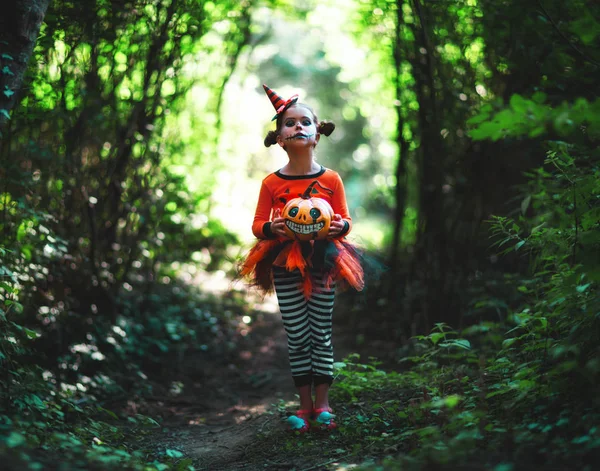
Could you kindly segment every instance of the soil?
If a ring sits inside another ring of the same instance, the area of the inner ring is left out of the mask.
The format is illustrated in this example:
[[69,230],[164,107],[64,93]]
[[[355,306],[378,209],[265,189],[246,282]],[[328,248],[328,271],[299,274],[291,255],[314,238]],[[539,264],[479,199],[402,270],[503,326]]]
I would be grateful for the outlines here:
[[[150,416],[162,418],[161,429],[147,438],[154,450],[176,450],[192,460],[195,470],[304,470],[327,469],[327,464],[320,457],[293,459],[279,455],[275,444],[272,450],[265,449],[265,437],[276,437],[272,442],[281,444],[282,440],[292,436],[287,430],[284,418],[299,405],[289,369],[286,337],[274,296],[265,299],[250,316],[252,320],[250,324],[240,324],[232,353],[215,358],[207,354],[199,354],[184,361],[184,368],[171,376],[171,389],[146,402],[141,412]],[[334,344],[336,361],[340,361],[347,354],[357,350],[355,336],[348,327],[336,327],[337,305],[334,314]]]
[[285,335],[273,313],[257,314],[254,325],[246,337],[251,336],[255,344],[253,350],[245,349],[240,351],[237,362],[225,365],[219,362],[206,366],[205,376],[219,379],[206,388],[206,384],[183,384],[184,392],[175,400],[162,403],[171,414],[164,417],[162,443],[163,447],[176,450],[193,459],[195,468],[201,470],[240,469],[240,463],[248,453],[259,433],[276,428],[284,429],[279,417],[266,413],[275,409],[278,402],[290,403],[294,401],[294,392],[288,371]]

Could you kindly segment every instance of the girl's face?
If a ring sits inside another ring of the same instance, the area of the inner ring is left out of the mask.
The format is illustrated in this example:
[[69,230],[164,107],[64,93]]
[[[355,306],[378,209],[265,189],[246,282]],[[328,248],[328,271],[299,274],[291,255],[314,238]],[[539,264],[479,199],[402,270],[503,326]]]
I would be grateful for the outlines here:
[[310,146],[315,147],[319,140],[320,136],[317,132],[315,120],[312,111],[301,105],[299,106],[293,106],[286,110],[283,116],[282,121],[281,128],[277,138],[277,141],[281,147],[291,146],[295,146],[305,147]]

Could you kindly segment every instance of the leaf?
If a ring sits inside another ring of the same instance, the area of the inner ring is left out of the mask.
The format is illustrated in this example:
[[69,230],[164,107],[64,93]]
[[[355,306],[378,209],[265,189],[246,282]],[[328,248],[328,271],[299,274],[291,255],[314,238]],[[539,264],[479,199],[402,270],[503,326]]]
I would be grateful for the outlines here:
[[32,256],[32,246],[30,245],[26,245],[21,247],[21,253],[26,260],[31,260]]
[[550,303],[550,306],[553,307],[557,305],[559,305],[566,301],[566,298],[564,297],[560,297],[554,300],[554,301]]
[[10,120],[10,116],[6,109],[0,109],[0,115],[4,116],[7,120]]
[[451,340],[441,343],[440,344],[441,347],[450,347],[454,346],[462,348],[468,350],[470,350],[471,346],[469,341],[465,339],[457,339],[455,340]]
[[514,468],[513,464],[509,463],[501,463],[497,465],[496,466],[493,470],[494,471],[512,471]]
[[529,130],[528,136],[532,138],[540,136],[546,132],[546,127],[542,125],[541,125],[534,128],[530,131]]
[[9,98],[13,95],[14,95],[14,92],[11,90],[7,88],[5,88],[5,90],[3,92],[6,97]]
[[544,222],[539,225],[534,227],[531,229],[531,233],[533,234],[541,230],[541,229],[548,223]]
[[589,284],[581,285],[577,286],[576,289],[578,293],[584,293],[588,288],[591,284],[592,283],[587,283]]
[[359,422],[364,423],[368,421],[369,419],[366,417],[360,414],[359,413],[356,417]]
[[444,398],[444,402],[447,407],[451,409],[457,406],[462,398],[458,395],[454,394]]
[[9,75],[14,76],[14,74],[7,65],[2,69],[2,73],[5,75]]
[[24,443],[26,442],[25,438],[22,434],[13,431],[10,435],[6,440],[6,445],[10,448],[14,448],[19,446]]
[[460,348],[470,349],[471,347],[470,343],[468,340],[464,339],[457,339],[455,342],[456,345],[462,347]]
[[177,450],[166,449],[166,455],[172,458],[181,458],[185,455],[183,453]]
[[515,247],[515,251],[519,250],[525,243],[525,242],[526,241],[522,240],[516,244]]
[[437,332],[439,333],[432,333],[429,337],[433,344],[436,346],[440,339],[446,338],[445,337],[446,333]]
[[491,392],[487,394],[486,394],[485,398],[488,399],[499,395],[506,394],[512,392],[512,390],[510,389],[505,389],[507,388]]
[[572,439],[571,443],[576,444],[581,444],[587,442],[591,440],[591,437],[588,435],[584,435],[582,436],[577,437],[573,439]]
[[600,220],[600,208],[596,208],[584,214],[581,221],[581,225],[584,230],[588,230],[598,224]]
[[512,109],[517,112],[524,113],[527,109],[530,102],[519,95],[517,94],[516,94],[511,96],[510,100],[510,104]]
[[479,125],[480,126],[469,131],[469,135],[475,140],[482,140],[488,138],[494,138],[498,133],[502,131],[501,127],[498,123],[489,121],[485,121]]
[[[13,306],[16,312],[18,313],[22,313],[23,311],[23,305],[15,301],[10,300],[6,300],[5,303],[6,306]],[[19,327],[20,330],[21,328],[21,326],[17,326]]]
[[9,60],[13,61],[14,59],[13,57],[8,54],[4,53],[3,52],[0,56],[1,58],[5,60]]
[[15,293],[16,291],[16,289],[12,287],[12,286],[5,282],[0,281],[0,288],[4,289],[6,292],[11,293]]
[[581,40],[583,44],[587,45],[591,45],[595,40],[598,34],[600,34],[600,25],[588,11],[588,14],[584,15],[580,18],[570,24],[570,30],[578,36]]
[[522,214],[525,214],[530,204],[531,200],[531,195],[528,195],[521,203],[521,210]]
[[191,458],[187,458],[177,463],[177,467],[175,471],[193,471],[196,469],[191,465],[193,464],[193,460]]
[[33,404],[42,409],[48,408],[47,407],[45,403],[44,403],[40,397],[34,394],[31,394],[30,397]]
[[109,415],[116,420],[118,420],[118,416],[113,412],[100,406],[96,407],[99,411],[107,413]]
[[547,97],[547,95],[543,92],[537,91],[531,97],[534,102],[540,104],[544,103]]
[[24,328],[24,330],[28,338],[33,339],[37,338],[38,336],[37,332],[33,330],[26,328]]
[[479,114],[474,116],[470,118],[466,121],[467,124],[472,125],[481,123],[489,119],[489,117],[490,117],[488,113],[481,113]]

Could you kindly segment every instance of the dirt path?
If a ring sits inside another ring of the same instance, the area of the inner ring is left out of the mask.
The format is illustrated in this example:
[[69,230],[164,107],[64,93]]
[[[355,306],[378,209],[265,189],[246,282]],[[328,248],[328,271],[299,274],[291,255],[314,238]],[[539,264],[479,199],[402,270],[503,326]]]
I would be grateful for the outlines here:
[[[155,398],[144,412],[151,416],[163,418],[162,429],[151,436],[152,448],[163,450],[177,450],[192,459],[196,470],[263,470],[320,469],[310,462],[292,463],[277,454],[277,447],[273,444],[273,454],[264,449],[265,435],[272,437],[280,443],[288,437],[287,427],[284,421],[288,411],[297,408],[297,399],[289,368],[286,337],[275,299],[272,295],[256,306],[256,310],[248,313],[251,323],[241,325],[235,339],[235,347],[228,356],[216,357],[208,353],[185,359],[183,370],[171,375],[175,390]],[[337,362],[354,349],[341,328],[337,336],[334,310],[334,342]],[[263,448],[258,454],[257,445]]]
[[284,407],[295,402],[295,392],[289,371],[286,336],[273,298],[267,298],[257,311],[249,313],[251,321],[236,338],[236,347],[233,353],[225,357],[214,358],[207,354],[185,359],[183,371],[175,375],[174,388],[180,392],[175,394],[171,392],[155,397],[147,403],[147,415],[163,417],[162,430],[151,437],[153,448],[176,450],[193,459],[196,470],[265,469],[263,462],[255,468],[244,458],[249,454],[258,434],[280,430],[285,433],[282,412]]

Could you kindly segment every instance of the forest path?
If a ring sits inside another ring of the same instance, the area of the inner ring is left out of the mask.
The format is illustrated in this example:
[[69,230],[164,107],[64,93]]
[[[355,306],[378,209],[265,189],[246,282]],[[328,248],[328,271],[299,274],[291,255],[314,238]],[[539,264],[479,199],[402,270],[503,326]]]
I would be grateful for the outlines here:
[[[292,462],[284,456],[277,456],[277,446],[273,447],[273,457],[264,448],[264,439],[259,441],[259,435],[277,435],[276,443],[289,436],[285,422],[286,410],[294,410],[298,403],[289,368],[286,336],[274,296],[270,296],[258,303],[250,296],[249,305],[254,307],[248,313],[252,320],[245,328],[243,323],[236,334],[234,352],[225,358],[204,353],[184,360],[177,373],[171,375],[171,382],[178,391],[153,398],[146,413],[151,416],[164,418],[160,429],[150,437],[151,447],[160,451],[175,450],[192,459],[196,470],[268,470],[315,469],[311,459]],[[337,362],[350,352],[341,339],[336,337],[334,312],[334,339]],[[258,442],[263,448],[257,453]]]
[[[193,459],[196,470],[266,469],[263,465],[253,468],[246,456],[252,454],[252,448],[257,438],[257,434],[277,430],[285,433],[285,427],[277,410],[277,403],[288,404],[295,400],[295,393],[289,372],[285,333],[277,314],[272,312],[256,312],[243,346],[232,361],[226,364],[216,359],[215,364],[205,364],[202,384],[196,383],[183,386],[185,393],[167,407],[172,416],[164,418],[161,448],[176,450]],[[184,377],[194,377],[188,373]]]

